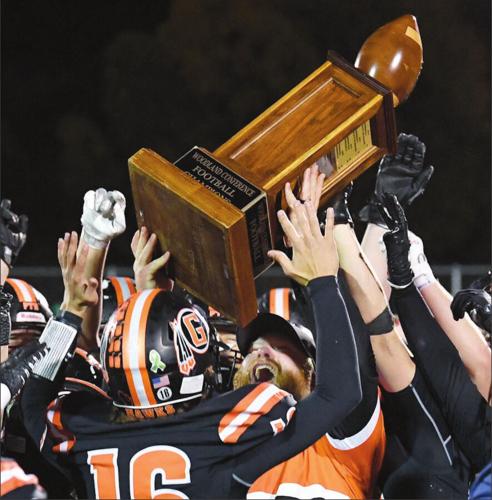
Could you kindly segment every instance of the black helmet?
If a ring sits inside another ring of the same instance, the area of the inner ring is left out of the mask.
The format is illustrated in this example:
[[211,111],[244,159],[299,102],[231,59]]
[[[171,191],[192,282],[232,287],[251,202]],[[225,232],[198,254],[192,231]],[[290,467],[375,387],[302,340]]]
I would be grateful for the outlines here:
[[12,329],[33,328],[39,329],[41,334],[48,321],[53,316],[52,312],[44,295],[24,280],[13,278],[8,278],[4,285],[4,291],[13,295],[11,304],[10,313]]
[[135,293],[115,311],[104,330],[101,346],[101,360],[109,382],[109,392],[115,405],[126,409],[128,413],[140,418],[162,416],[175,412],[175,406],[185,402],[188,409],[192,403],[198,403],[209,387],[209,381],[205,374],[214,365],[213,348],[214,342],[208,323],[198,309],[172,292],[156,289],[151,289]]

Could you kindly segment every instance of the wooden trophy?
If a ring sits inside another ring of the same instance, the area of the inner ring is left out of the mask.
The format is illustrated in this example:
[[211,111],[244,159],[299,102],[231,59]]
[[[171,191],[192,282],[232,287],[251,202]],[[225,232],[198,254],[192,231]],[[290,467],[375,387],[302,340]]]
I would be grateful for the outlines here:
[[388,152],[396,152],[396,130],[393,106],[406,98],[416,82],[422,63],[422,48],[415,17],[405,16],[382,27],[365,42],[357,58],[356,68],[331,51],[325,63],[259,116],[212,153],[196,146],[172,164],[150,149],[141,149],[129,159],[129,169],[138,224],[146,226],[158,236],[162,249],[171,251],[174,275],[178,284],[203,301],[243,326],[257,315],[257,307],[254,280],[272,264],[266,251],[281,245],[282,236],[275,212],[283,205],[282,192],[286,182],[297,183],[306,167],[317,161],[326,176],[320,206]]

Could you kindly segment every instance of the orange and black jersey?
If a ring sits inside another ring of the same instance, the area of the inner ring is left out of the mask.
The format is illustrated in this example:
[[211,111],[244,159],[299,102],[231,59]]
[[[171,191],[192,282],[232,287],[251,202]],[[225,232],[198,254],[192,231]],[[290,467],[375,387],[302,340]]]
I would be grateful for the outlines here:
[[78,496],[88,498],[152,498],[156,495],[165,493],[190,497],[224,497],[229,495],[235,485],[232,474],[238,461],[245,465],[241,458],[245,453],[268,440],[276,441],[273,436],[287,426],[295,411],[295,402],[291,395],[271,384],[265,383],[258,385],[252,385],[207,401],[190,411],[161,418],[120,424],[114,423],[115,411],[112,402],[95,394],[80,392],[67,395],[55,400],[48,412],[50,438],[44,445],[60,456],[61,462],[74,474]]
[[[67,395],[50,407],[49,414],[53,434],[59,440],[54,443],[45,442],[45,449],[63,453],[64,462],[72,469],[80,497],[151,498],[162,493],[201,498],[239,496],[234,487],[237,483],[248,487],[265,471],[302,451],[340,423],[361,400],[361,388],[354,337],[343,299],[340,294],[336,277],[315,278],[307,287],[312,305],[318,335],[316,368],[316,384],[313,392],[294,407],[290,395],[270,384],[249,386],[201,403],[191,411],[146,421],[122,424],[114,423],[112,402],[100,395],[82,392]],[[56,396],[56,384],[31,378],[23,391],[22,410],[27,429],[35,442],[41,443],[45,427],[38,425],[48,402]]]

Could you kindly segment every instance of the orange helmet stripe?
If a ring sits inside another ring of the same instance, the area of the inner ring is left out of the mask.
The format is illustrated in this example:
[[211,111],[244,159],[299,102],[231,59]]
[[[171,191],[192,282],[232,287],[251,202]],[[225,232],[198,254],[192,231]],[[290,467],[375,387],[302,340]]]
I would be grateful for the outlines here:
[[31,285],[23,280],[12,278],[5,280],[11,285],[15,292],[20,303],[21,302],[32,302],[36,303],[37,299],[33,289]]
[[157,404],[151,388],[150,381],[146,368],[146,325],[150,307],[154,298],[160,291],[159,289],[141,291],[131,298],[125,317],[125,322],[123,334],[123,365],[132,400],[135,406],[148,406]]
[[289,321],[290,317],[289,296],[290,292],[290,288],[276,288],[270,290],[269,295],[269,312],[280,316]]
[[135,286],[132,280],[128,277],[124,277],[110,276],[108,278],[112,284],[115,290],[117,302],[118,307],[120,305],[132,295],[136,292]]

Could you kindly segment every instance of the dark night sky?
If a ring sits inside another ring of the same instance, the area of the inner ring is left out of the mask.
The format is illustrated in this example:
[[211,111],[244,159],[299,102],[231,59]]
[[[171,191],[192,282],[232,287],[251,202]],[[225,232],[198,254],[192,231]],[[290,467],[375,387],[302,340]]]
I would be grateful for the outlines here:
[[[325,50],[333,49],[352,62],[363,42],[376,28],[405,13],[417,16],[424,47],[424,68],[410,100],[396,110],[398,130],[416,134],[427,144],[427,158],[437,169],[427,191],[408,214],[412,228],[423,237],[431,263],[487,263],[490,259],[490,0],[386,0],[362,1],[294,0],[56,1],[2,0],[2,149],[1,196],[13,199],[15,208],[29,215],[31,224],[28,243],[18,265],[56,265],[56,238],[66,230],[78,229],[84,191],[101,186],[122,191],[128,198],[128,233],[114,243],[109,263],[130,265],[129,240],[135,226],[126,159],[142,146],[150,147],[172,161],[196,144],[213,150],[324,62]],[[359,180],[352,201],[354,213],[368,196],[376,173],[374,168]]]

